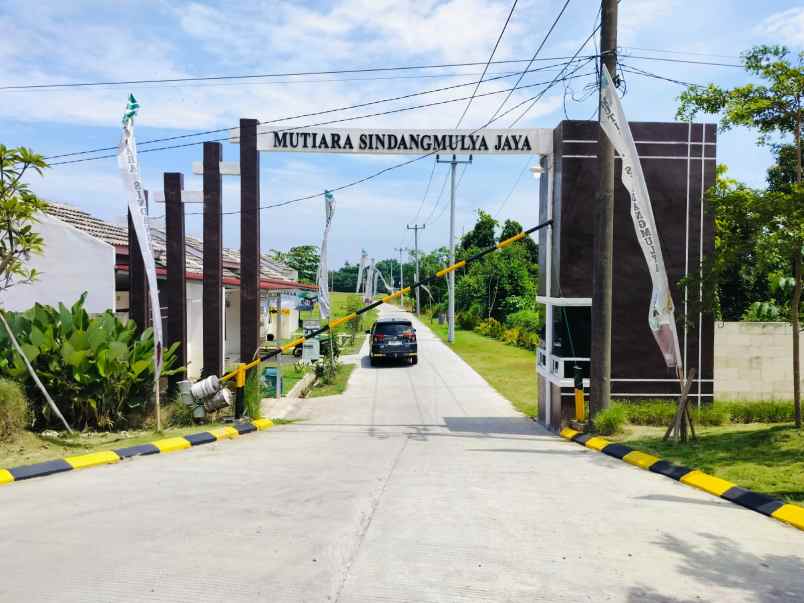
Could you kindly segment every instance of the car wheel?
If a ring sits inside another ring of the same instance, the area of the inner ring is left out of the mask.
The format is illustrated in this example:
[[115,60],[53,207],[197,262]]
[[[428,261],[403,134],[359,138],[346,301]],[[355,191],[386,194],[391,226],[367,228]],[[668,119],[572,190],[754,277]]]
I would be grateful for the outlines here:
[[417,356],[413,356],[411,359],[411,363],[412,365],[416,365],[418,361],[418,357]]
[[374,357],[370,356],[370,366],[375,367],[377,366],[377,361]]

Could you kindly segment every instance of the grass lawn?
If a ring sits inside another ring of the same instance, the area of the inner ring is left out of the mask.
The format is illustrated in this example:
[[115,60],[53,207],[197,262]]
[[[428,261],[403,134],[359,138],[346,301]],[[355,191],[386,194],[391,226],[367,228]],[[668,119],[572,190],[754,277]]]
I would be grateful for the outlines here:
[[[345,345],[341,350],[342,355],[354,354],[358,352],[365,338],[364,331],[370,327],[376,319],[378,314],[377,309],[373,309],[360,317],[360,324],[357,330],[357,335],[353,343]],[[334,292],[330,294],[332,318],[339,318],[348,315],[347,304],[349,298],[357,294],[344,292]],[[300,312],[301,319],[320,319],[320,308],[317,303],[311,312]],[[351,333],[351,323],[347,323],[335,329],[337,333]]]
[[77,434],[73,436],[45,436],[26,431],[18,433],[9,440],[0,441],[0,469],[35,463],[71,456],[141,444],[160,439],[205,431],[222,425],[222,423],[166,428],[161,433],[147,430],[139,430],[105,433],[95,433]]
[[[516,409],[528,416],[536,416],[538,411],[537,373],[535,352],[508,345],[498,340],[485,337],[474,332],[456,329],[454,344],[450,347],[458,354],[496,390],[511,402]],[[440,325],[435,321],[427,324],[443,341],[447,341],[447,325]]]
[[309,398],[329,396],[341,394],[346,390],[348,380],[356,365],[352,364],[343,364],[338,367],[335,380],[330,384],[324,384],[318,383],[309,391],[306,397]]
[[638,450],[650,453],[675,463],[698,469],[730,481],[737,485],[773,496],[790,502],[804,505],[804,432],[798,430],[791,424],[769,424],[754,423],[697,428],[699,439],[686,445],[661,441],[666,428],[660,427],[627,426],[624,434],[606,438],[622,442]]

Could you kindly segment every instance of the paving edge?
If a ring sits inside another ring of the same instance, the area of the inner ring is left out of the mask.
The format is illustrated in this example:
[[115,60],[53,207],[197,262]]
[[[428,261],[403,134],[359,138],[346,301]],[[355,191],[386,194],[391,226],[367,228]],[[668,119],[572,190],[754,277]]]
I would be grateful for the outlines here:
[[0,485],[11,483],[37,477],[42,477],[56,473],[82,469],[108,464],[113,464],[125,459],[156,454],[171,453],[222,440],[235,438],[245,434],[270,429],[274,423],[268,419],[258,419],[251,421],[236,422],[231,425],[202,432],[156,440],[152,442],[116,449],[89,453],[5,469],[0,469]]
[[582,433],[570,428],[563,428],[560,433],[561,437],[628,463],[636,467],[669,477],[675,480],[782,522],[804,531],[804,507],[778,500],[767,495],[742,488],[724,479],[709,475],[701,471],[674,464],[649,454],[644,453],[619,443],[613,443],[600,437]]

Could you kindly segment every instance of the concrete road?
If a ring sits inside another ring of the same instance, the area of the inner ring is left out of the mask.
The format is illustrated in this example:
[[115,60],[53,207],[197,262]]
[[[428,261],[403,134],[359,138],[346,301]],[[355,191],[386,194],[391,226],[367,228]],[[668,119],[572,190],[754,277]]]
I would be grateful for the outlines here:
[[262,601],[283,602],[600,601],[669,602],[804,601],[804,534],[770,519],[555,437],[520,415],[444,345],[420,325],[421,362],[414,367],[357,368],[345,396],[307,400],[289,410],[303,422],[177,454],[136,459],[121,464],[19,483],[0,489],[0,601]]

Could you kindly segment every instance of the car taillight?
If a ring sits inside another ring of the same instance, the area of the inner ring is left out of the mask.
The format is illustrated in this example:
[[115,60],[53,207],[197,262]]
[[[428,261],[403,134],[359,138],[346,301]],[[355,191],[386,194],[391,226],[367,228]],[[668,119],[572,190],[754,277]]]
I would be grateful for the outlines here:
[[416,342],[416,336],[414,332],[407,332],[403,334],[403,338],[408,341],[412,342]]
[[384,335],[382,334],[375,334],[374,337],[374,341],[375,343],[379,343],[383,342],[384,338]]

